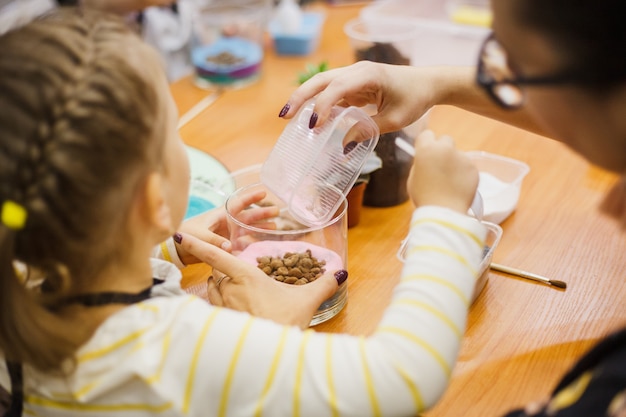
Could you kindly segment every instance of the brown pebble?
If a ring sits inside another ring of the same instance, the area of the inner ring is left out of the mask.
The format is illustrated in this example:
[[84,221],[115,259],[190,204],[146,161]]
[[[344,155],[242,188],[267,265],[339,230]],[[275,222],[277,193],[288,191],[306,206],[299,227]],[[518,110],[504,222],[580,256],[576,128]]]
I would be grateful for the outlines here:
[[290,268],[294,266],[298,263],[299,257],[298,255],[292,255],[288,257],[286,257],[284,258],[283,262],[285,266]]
[[270,265],[273,269],[277,269],[282,266],[284,266],[283,261],[277,258],[273,258],[270,263]]
[[257,263],[262,264],[269,264],[271,261],[271,257],[267,256],[262,256],[257,258]]
[[283,282],[287,284],[295,284],[298,280],[298,278],[292,276],[288,276],[287,278],[286,276]]
[[292,276],[299,278],[302,277],[302,271],[298,268],[290,268],[288,272],[289,275]]
[[282,257],[261,256],[257,257],[257,266],[267,275],[274,278],[275,280],[289,284],[299,285],[303,285],[318,279],[324,272],[325,261],[319,260],[313,256],[309,249],[304,252],[298,253],[287,252]]
[[303,258],[302,257],[297,265],[303,268],[310,269],[313,267],[313,262],[311,258],[307,257]]

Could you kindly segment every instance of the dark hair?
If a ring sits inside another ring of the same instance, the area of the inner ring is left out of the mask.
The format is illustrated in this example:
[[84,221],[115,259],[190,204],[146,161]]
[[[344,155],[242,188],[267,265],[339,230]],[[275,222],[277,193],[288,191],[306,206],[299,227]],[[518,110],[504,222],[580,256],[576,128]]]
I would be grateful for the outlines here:
[[514,12],[521,24],[545,34],[554,48],[560,55],[563,61],[563,69],[587,74],[591,83],[606,87],[626,81],[626,25],[623,20],[626,15],[626,2],[622,0],[516,0]]
[[[125,224],[131,199],[140,181],[161,163],[164,135],[155,133],[160,101],[150,76],[156,73],[148,67],[158,65],[158,61],[146,62],[146,53],[152,53],[127,27],[123,19],[103,13],[72,8],[62,8],[26,26],[0,37],[0,204],[11,200],[26,210],[27,218],[23,228],[12,228],[0,222],[0,349],[7,359],[29,363],[40,369],[57,369],[64,359],[71,358],[77,347],[86,341],[94,327],[85,321],[60,317],[52,307],[73,288],[94,277],[102,268],[122,255],[118,243],[126,239]],[[47,294],[38,292],[16,272],[16,263],[27,266],[29,271],[36,271],[46,280]]]

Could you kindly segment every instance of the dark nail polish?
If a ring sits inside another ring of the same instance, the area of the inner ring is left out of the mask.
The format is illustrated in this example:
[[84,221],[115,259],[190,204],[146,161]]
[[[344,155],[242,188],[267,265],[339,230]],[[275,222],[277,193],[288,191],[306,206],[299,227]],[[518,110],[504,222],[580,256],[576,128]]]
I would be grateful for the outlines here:
[[315,126],[317,122],[318,118],[318,114],[315,112],[313,112],[310,118],[309,125],[309,129],[313,129]]
[[183,237],[180,233],[176,233],[173,235],[173,239],[176,243],[181,244]]
[[336,272],[335,272],[334,276],[337,281],[338,285],[340,285],[344,283],[347,280],[348,276],[348,272],[345,270],[340,270]]
[[279,117],[281,118],[285,116],[289,110],[290,108],[290,104],[288,103],[284,105],[284,106],[281,110],[278,116]]
[[351,141],[345,146],[343,150],[343,154],[346,155],[350,152],[357,146],[357,142],[355,141]]

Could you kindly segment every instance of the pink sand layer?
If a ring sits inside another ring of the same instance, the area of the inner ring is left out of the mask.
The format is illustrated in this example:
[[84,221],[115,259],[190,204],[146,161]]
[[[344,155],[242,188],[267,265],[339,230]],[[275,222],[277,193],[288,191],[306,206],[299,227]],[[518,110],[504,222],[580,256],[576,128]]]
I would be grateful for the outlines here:
[[257,266],[257,258],[263,256],[269,256],[282,258],[286,252],[299,253],[303,253],[308,249],[315,258],[326,261],[325,271],[333,272],[343,268],[343,263],[340,256],[335,252],[330,250],[307,242],[297,241],[262,241],[250,244],[245,250],[240,253],[237,257],[253,265]]

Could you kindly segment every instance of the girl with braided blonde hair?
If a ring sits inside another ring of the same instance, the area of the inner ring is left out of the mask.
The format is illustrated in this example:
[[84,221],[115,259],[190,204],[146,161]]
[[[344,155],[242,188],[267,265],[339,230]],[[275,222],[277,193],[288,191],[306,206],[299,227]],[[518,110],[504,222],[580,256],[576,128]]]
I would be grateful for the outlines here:
[[[155,52],[130,31],[121,18],[85,9],[64,8],[0,37],[0,359],[0,386],[11,395],[7,416],[201,416],[322,416],[413,415],[435,403],[448,383],[461,340],[487,230],[467,213],[478,183],[478,173],[470,161],[449,142],[428,137],[418,138],[419,155],[409,182],[411,199],[419,204],[412,217],[410,249],[394,297],[377,330],[370,336],[320,334],[307,329],[314,312],[347,278],[346,270],[330,271],[304,287],[277,282],[255,266],[242,262],[228,252],[223,207],[181,224],[187,204],[190,172],[185,150],[176,130],[177,112]],[[209,302],[181,291],[180,263],[206,262],[224,273],[218,282],[209,279]],[[245,210],[251,221],[266,221],[279,213],[276,206]],[[244,197],[234,204],[239,211],[264,198],[263,192]],[[173,263],[154,256],[165,241]]]

